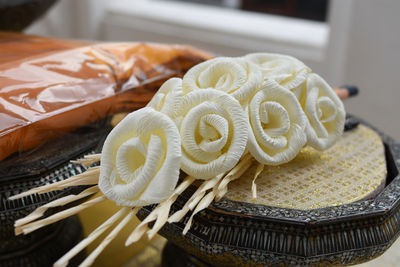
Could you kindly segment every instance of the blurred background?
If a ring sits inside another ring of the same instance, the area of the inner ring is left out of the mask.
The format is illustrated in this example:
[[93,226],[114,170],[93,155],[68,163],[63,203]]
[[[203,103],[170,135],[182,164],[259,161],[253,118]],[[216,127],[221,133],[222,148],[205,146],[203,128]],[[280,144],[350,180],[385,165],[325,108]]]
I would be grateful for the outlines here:
[[400,46],[400,17],[397,13],[400,9],[400,1],[394,0],[261,0],[128,0],[59,0],[46,15],[26,29],[27,33],[66,38],[112,41],[145,41],[190,44],[214,53],[218,55],[237,56],[252,52],[272,52],[288,54],[298,58],[303,61],[335,87],[346,84],[358,85],[361,91],[358,97],[345,101],[347,111],[366,119],[400,141],[400,125],[396,116],[400,113],[400,88],[399,84]]

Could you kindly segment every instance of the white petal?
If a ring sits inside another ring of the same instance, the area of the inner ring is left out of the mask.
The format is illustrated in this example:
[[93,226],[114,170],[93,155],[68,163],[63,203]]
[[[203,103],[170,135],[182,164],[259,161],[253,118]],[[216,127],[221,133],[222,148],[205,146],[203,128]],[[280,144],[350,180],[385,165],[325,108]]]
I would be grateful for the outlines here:
[[182,170],[193,177],[199,179],[209,179],[214,177],[233,168],[237,164],[245,149],[248,136],[248,126],[246,113],[245,113],[237,100],[224,92],[213,89],[205,89],[191,92],[183,97],[182,118],[179,124],[179,128],[182,140]]
[[195,90],[212,88],[223,91],[235,97],[242,105],[246,104],[251,94],[261,86],[262,82],[262,76],[260,71],[256,65],[242,58],[231,58],[221,57],[212,59],[197,65],[189,70],[185,75],[183,79],[183,95]]
[[342,134],[344,129],[345,116],[345,112],[343,104],[330,86],[326,82],[326,81],[317,74],[311,73],[307,80],[307,93],[305,101],[305,113],[308,119],[308,124],[306,129],[308,140],[308,144],[313,147],[320,150],[324,150],[332,146]]
[[295,95],[276,83],[265,83],[262,89],[253,96],[247,109],[249,116],[249,125],[250,123],[248,146],[249,151],[258,162],[268,165],[278,165],[292,160],[299,152],[306,142],[305,128],[306,126],[306,119],[303,111]]
[[253,53],[245,56],[246,59],[254,63],[260,68],[264,78],[264,80],[271,79],[275,81],[282,86],[287,89],[292,90],[304,83],[306,79],[309,72],[312,70],[303,63],[297,59],[286,55],[267,53]]
[[[117,172],[121,181],[114,184],[113,189],[120,199],[133,199],[137,198],[144,189],[155,175],[158,169],[159,165],[162,161],[161,157],[165,154],[164,153],[161,140],[158,136],[152,135],[149,144],[147,153],[143,167],[141,166],[138,168],[133,170],[133,174],[136,174],[133,177],[129,175],[124,177],[124,173],[119,171],[118,164],[120,164],[118,161],[118,155],[121,149],[118,150],[117,155]],[[127,159],[131,161],[136,161],[136,157],[134,156],[136,151],[130,151],[130,155],[124,155],[126,160]],[[137,175],[135,170],[141,170]]]
[[228,138],[229,132],[229,125],[226,119],[218,115],[214,114],[207,114],[201,118],[199,128],[199,135],[203,138],[199,145],[202,150],[208,152],[217,152],[222,150],[226,143]]
[[99,187],[106,197],[123,206],[141,206],[160,202],[168,197],[175,187],[179,177],[179,173],[181,153],[181,145],[179,132],[175,124],[168,116],[149,107],[146,107],[130,114],[126,117],[111,131],[104,144],[102,152],[99,183]]
[[180,109],[182,104],[182,79],[178,78],[171,78],[164,83],[159,89],[152,99],[147,105],[147,106],[152,108],[165,114],[172,118],[176,117],[180,113]]

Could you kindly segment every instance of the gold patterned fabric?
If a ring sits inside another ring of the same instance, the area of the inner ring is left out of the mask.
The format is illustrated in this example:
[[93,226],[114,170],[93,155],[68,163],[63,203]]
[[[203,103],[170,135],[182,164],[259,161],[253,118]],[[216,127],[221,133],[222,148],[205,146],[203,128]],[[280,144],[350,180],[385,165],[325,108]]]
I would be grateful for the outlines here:
[[253,201],[252,197],[251,186],[257,164],[256,163],[239,179],[230,184],[228,192],[225,197],[232,200],[285,208],[302,209],[302,210],[319,208],[344,204],[372,197],[379,193],[384,188],[387,172],[383,144],[379,136],[372,130],[360,124],[356,129],[345,133],[333,147],[323,152],[320,152],[309,147],[304,148],[295,159],[288,163],[278,166],[266,166],[256,180],[257,188],[257,199]]

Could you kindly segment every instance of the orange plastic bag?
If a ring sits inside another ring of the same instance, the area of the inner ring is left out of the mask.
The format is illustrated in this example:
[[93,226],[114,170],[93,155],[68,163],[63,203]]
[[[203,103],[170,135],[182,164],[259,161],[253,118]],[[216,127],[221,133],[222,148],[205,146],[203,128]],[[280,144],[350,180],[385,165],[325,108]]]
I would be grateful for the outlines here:
[[128,112],[142,107],[149,101],[162,83],[171,76],[181,76],[192,66],[209,58],[209,54],[188,46],[136,43],[97,43],[93,44],[0,32],[0,161],[16,152],[31,149],[57,136],[106,117],[117,112]]

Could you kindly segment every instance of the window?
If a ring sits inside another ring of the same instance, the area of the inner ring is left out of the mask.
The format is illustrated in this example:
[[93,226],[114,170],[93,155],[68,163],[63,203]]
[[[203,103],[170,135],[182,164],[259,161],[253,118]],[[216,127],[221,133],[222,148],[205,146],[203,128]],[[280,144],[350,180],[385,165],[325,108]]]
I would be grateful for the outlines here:
[[327,20],[328,0],[267,0],[269,1],[261,0],[166,0],[169,1],[173,1],[188,2],[200,4],[217,6],[238,9],[268,14],[280,15],[290,17],[299,18],[323,22]]

